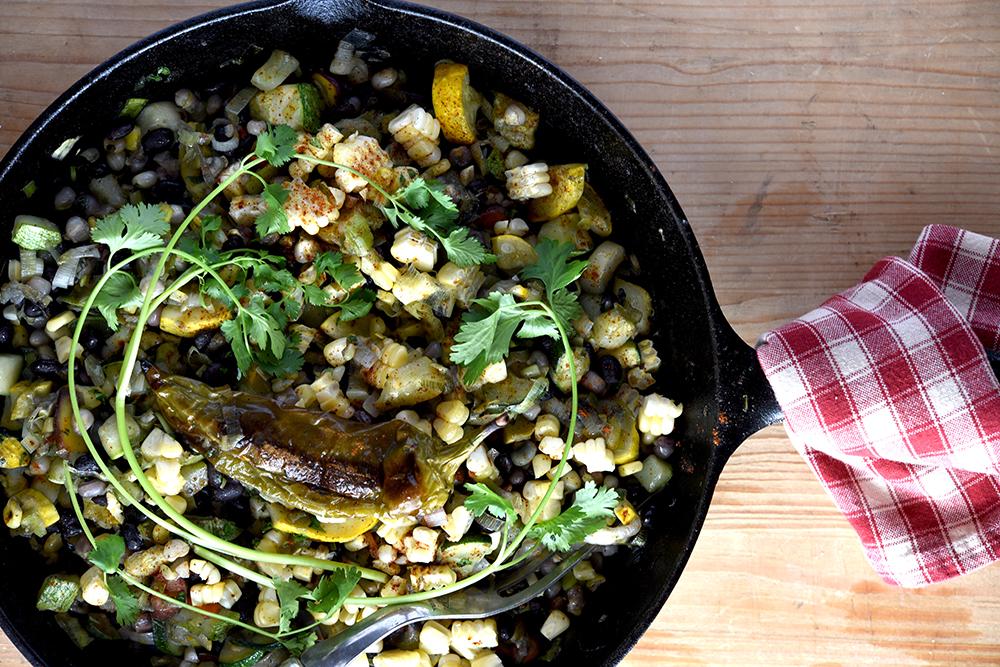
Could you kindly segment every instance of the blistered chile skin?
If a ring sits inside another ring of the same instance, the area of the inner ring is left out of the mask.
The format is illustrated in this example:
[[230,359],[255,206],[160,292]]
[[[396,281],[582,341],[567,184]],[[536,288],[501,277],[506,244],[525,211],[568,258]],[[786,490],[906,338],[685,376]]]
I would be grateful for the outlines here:
[[222,474],[230,476],[268,499],[331,520],[362,516],[381,516],[433,511],[445,505],[459,467],[476,444],[472,437],[449,445],[405,422],[393,419],[379,424],[366,424],[340,419],[330,413],[285,406],[265,397],[224,388],[214,388],[193,379],[163,374],[151,365],[145,373],[156,400],[157,409],[188,445],[203,454]]

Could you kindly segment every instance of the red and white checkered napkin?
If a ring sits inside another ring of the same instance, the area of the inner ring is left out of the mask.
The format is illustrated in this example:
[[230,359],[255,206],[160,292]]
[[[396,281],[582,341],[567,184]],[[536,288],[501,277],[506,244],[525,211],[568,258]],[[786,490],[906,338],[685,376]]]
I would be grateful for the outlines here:
[[957,576],[1000,558],[1000,390],[983,347],[1000,352],[1000,241],[937,224],[924,229],[907,262],[895,257],[881,260],[857,286],[834,297],[810,313],[765,335],[757,355],[785,414],[787,433],[860,536],[869,561],[887,582],[905,586],[919,586]]

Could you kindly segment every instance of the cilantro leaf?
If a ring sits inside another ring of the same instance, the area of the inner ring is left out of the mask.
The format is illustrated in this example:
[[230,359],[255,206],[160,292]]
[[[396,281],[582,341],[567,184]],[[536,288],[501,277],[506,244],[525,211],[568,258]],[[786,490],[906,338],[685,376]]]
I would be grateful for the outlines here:
[[238,373],[240,377],[244,377],[249,370],[253,362],[253,355],[250,350],[249,346],[249,342],[245,334],[244,327],[239,318],[235,318],[222,323],[220,329],[223,335],[230,344],[232,350],[237,364]]
[[529,533],[530,536],[540,541],[545,548],[554,551],[568,551],[576,544],[582,542],[588,535],[605,526],[607,519],[613,515],[613,510],[619,501],[617,493],[612,489],[604,487],[597,488],[593,482],[588,482],[585,486],[577,491],[572,504],[556,517],[535,524]]
[[476,517],[480,517],[487,512],[496,517],[504,520],[511,524],[517,520],[518,516],[516,511],[511,502],[498,494],[482,483],[466,483],[465,488],[470,494],[464,502],[464,506]]
[[523,321],[521,328],[517,332],[517,338],[526,339],[547,336],[557,339],[560,337],[557,328],[548,316],[542,312],[537,312],[527,311],[522,313]]
[[312,602],[308,606],[308,610],[315,614],[328,615],[341,607],[344,601],[354,589],[360,580],[361,572],[356,568],[343,568],[322,576],[311,595]]
[[128,626],[134,624],[139,614],[141,609],[138,597],[133,593],[125,581],[119,575],[111,575],[106,577],[106,584],[111,598],[115,605],[116,621],[123,626]]
[[256,227],[258,235],[262,238],[272,234],[286,234],[292,231],[287,217],[283,205],[289,196],[289,192],[280,184],[268,184],[261,194],[262,198],[266,205],[266,209],[256,220]]
[[265,262],[255,266],[253,272],[254,281],[257,287],[266,292],[279,292],[284,293],[292,291],[298,286],[298,282],[288,269],[277,269]]
[[352,293],[348,299],[337,304],[341,311],[340,321],[344,322],[360,318],[369,313],[376,298],[376,293],[369,289],[363,289]]
[[576,294],[566,288],[579,278],[588,265],[586,260],[569,261],[574,252],[574,245],[545,238],[534,248],[539,258],[536,262],[523,270],[521,275],[525,278],[539,279],[545,286],[547,299],[564,326],[578,317],[581,311]]
[[222,221],[220,216],[216,215],[210,215],[200,219],[200,233],[202,245],[207,247],[209,244],[207,240],[208,236],[222,229]]
[[344,263],[342,253],[326,251],[322,253],[315,259],[314,264],[317,273],[323,273],[330,277],[346,291],[365,281],[354,263]]
[[317,634],[314,632],[304,632],[288,637],[278,638],[282,645],[291,653],[296,656],[300,655],[306,650],[315,644],[318,638]]
[[116,534],[105,534],[97,537],[93,548],[87,558],[90,563],[107,573],[114,573],[118,568],[120,562],[126,551],[124,539]]
[[157,205],[153,206],[141,203],[128,205],[96,222],[91,234],[92,241],[109,246],[111,257],[121,250],[138,251],[157,247],[163,244],[163,237],[170,231],[168,207]]
[[110,329],[117,330],[119,326],[117,311],[121,309],[128,309],[137,308],[142,305],[143,297],[133,276],[126,272],[116,272],[110,276],[104,286],[95,298],[94,305],[104,317]]
[[293,580],[285,581],[286,580],[275,579],[273,581],[278,598],[280,608],[279,627],[279,633],[287,632],[291,628],[291,623],[299,612],[299,598],[309,595],[309,590],[300,584]]
[[325,307],[333,306],[334,304],[329,293],[319,286],[313,285],[303,285],[302,287],[304,296],[306,301],[314,306]]
[[496,256],[486,250],[479,240],[471,236],[467,228],[459,227],[452,230],[441,242],[449,259],[457,265],[463,267],[496,262]]
[[271,355],[266,353],[259,354],[257,357],[257,364],[264,373],[273,377],[287,377],[296,374],[304,366],[304,356],[299,350],[291,347],[287,347],[280,358],[275,358]]
[[451,349],[450,358],[452,362],[467,367],[464,377],[465,383],[473,383],[483,372],[487,366],[503,359],[509,349],[514,333],[522,321],[521,311],[510,294],[491,293],[487,298],[475,300],[473,308],[463,315],[461,327],[454,337],[455,343]]
[[298,143],[298,133],[288,125],[275,125],[258,136],[255,151],[256,155],[268,161],[272,166],[279,167],[283,166],[296,155],[296,147]]

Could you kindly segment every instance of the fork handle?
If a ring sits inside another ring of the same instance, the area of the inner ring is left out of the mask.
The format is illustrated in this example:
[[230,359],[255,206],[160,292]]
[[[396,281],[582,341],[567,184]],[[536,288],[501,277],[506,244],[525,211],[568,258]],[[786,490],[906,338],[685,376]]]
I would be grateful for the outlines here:
[[300,658],[304,667],[342,667],[361,654],[371,645],[387,636],[400,627],[426,619],[431,615],[428,607],[420,604],[383,607],[332,638],[320,641],[305,651]]

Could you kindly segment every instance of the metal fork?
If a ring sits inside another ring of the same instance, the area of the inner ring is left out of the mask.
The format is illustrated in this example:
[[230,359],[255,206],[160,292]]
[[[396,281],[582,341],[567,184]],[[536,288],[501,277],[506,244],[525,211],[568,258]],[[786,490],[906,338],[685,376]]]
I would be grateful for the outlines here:
[[[400,628],[416,622],[438,619],[466,620],[484,618],[511,610],[541,595],[595,548],[589,545],[582,545],[564,555],[554,555],[546,552],[529,559],[508,573],[501,572],[486,590],[470,587],[441,597],[413,604],[384,607],[334,637],[318,642],[302,654],[300,659],[304,667],[337,667],[347,664],[373,644]],[[559,558],[551,570],[526,587],[518,589],[533,573],[537,573],[547,560]]]

